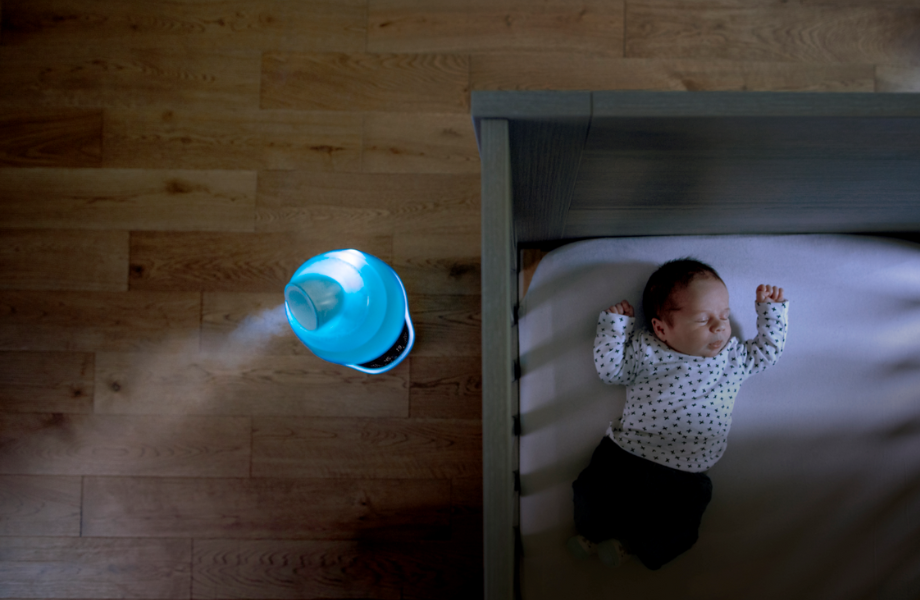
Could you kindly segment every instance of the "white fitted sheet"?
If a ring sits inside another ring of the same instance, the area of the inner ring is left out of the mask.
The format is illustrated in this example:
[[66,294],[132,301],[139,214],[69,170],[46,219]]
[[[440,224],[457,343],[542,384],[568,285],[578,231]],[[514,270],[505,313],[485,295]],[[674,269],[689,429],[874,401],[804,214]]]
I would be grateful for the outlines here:
[[[521,575],[524,600],[575,598],[679,599],[920,598],[920,246],[890,239],[828,235],[610,238],[574,243],[550,252],[540,263],[522,304],[519,330],[521,367],[521,530],[524,552]],[[625,402],[625,387],[604,385],[595,374],[592,353],[597,314],[624,298],[640,310],[643,284],[659,263],[688,255],[713,265],[730,289],[734,335],[744,340],[755,335],[754,290],[760,282],[783,286],[790,301],[788,339],[778,365],[745,381],[737,398],[727,452],[709,473],[714,485],[714,497],[703,519],[699,542],[688,552],[654,573],[635,561],[611,570],[596,560],[578,562],[567,554],[564,541],[573,534],[571,485]]]

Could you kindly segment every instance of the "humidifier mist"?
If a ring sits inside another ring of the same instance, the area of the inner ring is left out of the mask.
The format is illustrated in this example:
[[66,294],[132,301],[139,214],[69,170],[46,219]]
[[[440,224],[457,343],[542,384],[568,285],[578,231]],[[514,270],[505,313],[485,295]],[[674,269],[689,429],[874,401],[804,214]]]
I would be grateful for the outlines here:
[[408,355],[414,342],[414,331],[410,317],[405,289],[400,279],[391,267],[374,256],[352,249],[327,252],[312,258],[298,268],[285,288],[285,310],[288,322],[299,339],[317,356],[332,363],[341,364],[366,373],[381,373],[393,368]]

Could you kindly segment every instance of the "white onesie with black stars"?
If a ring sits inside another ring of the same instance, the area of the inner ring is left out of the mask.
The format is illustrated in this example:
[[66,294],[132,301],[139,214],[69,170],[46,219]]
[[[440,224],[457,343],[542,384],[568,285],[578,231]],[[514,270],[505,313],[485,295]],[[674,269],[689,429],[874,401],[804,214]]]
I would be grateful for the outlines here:
[[742,344],[733,336],[717,356],[709,358],[686,355],[673,350],[649,331],[634,331],[635,318],[602,312],[599,318],[594,346],[595,367],[604,383],[627,385],[627,400],[621,417],[606,433],[618,446],[635,455],[668,467],[690,472],[705,472],[720,459],[726,448],[735,397],[745,379],[775,364],[784,349],[787,326],[788,302],[774,303],[756,303],[758,336]]

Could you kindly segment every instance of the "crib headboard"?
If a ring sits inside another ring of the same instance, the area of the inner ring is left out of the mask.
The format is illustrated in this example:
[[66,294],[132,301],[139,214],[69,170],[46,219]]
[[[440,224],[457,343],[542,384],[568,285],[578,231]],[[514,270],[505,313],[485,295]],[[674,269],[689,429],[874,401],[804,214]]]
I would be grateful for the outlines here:
[[518,252],[521,247],[589,237],[702,234],[867,232],[920,233],[920,95],[698,92],[473,92],[471,109],[482,161],[482,310],[485,591],[488,600],[515,597],[515,529],[517,521],[516,446],[518,354],[516,325]]

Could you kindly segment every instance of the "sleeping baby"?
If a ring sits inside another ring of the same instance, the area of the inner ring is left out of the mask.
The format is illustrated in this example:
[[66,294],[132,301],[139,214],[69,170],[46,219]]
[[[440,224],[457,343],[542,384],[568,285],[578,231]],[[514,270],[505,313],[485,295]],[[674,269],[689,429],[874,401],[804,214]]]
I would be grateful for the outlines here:
[[711,498],[712,484],[706,473],[725,452],[734,401],[743,380],[776,364],[785,344],[788,305],[781,288],[762,284],[756,289],[757,337],[743,343],[732,337],[729,316],[729,291],[713,267],[689,258],[665,263],[649,278],[643,293],[643,308],[650,331],[635,329],[634,308],[624,300],[600,314],[594,346],[594,362],[600,378],[606,383],[627,386],[626,404],[618,423],[612,423],[588,465],[573,484],[576,528],[580,534],[568,540],[569,550],[581,559],[596,554],[607,564],[616,566],[632,554],[650,569],[657,569],[694,545],[702,515]]

